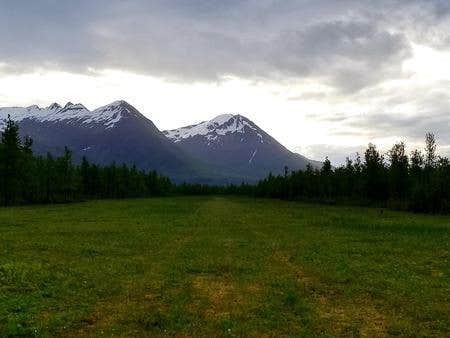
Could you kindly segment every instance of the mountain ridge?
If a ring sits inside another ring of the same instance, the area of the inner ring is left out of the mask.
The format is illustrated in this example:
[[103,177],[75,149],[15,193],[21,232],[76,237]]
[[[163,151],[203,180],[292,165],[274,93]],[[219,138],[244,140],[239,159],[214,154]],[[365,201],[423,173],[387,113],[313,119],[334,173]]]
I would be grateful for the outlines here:
[[19,124],[22,136],[29,135],[36,141],[33,150],[39,154],[53,153],[60,154],[66,145],[74,152],[74,158],[77,162],[84,156],[99,164],[122,163],[133,165],[145,170],[152,169],[157,170],[177,181],[186,181],[204,183],[227,183],[254,182],[266,176],[271,172],[275,174],[282,173],[286,165],[293,170],[305,168],[308,162],[316,166],[318,162],[309,160],[299,154],[292,153],[252,121],[240,114],[221,114],[211,120],[172,130],[161,132],[154,123],[125,101],[119,100],[89,111],[82,103],[75,104],[68,102],[63,106],[54,102],[44,109],[35,105],[27,107],[10,107],[0,108],[0,131],[4,126],[8,114]]
[[164,136],[152,122],[126,101],[116,101],[91,111],[81,104],[73,104],[69,102],[63,107],[58,104],[53,104],[46,108],[41,108],[37,106],[4,108],[0,108],[0,131],[4,125],[8,115],[18,123],[21,136],[29,135],[34,139],[33,150],[37,155],[44,155],[48,153],[59,156],[63,151],[65,146],[72,150],[74,161],[79,162],[84,156],[94,163],[108,165],[112,163],[134,165],[143,170],[156,170],[170,177],[175,181],[195,181],[202,180],[201,167],[180,149]]
[[123,117],[128,114],[145,117],[140,113],[135,108],[125,101],[119,100],[103,106],[91,111],[80,103],[74,104],[68,101],[63,107],[57,103],[53,103],[49,106],[44,108],[34,105],[27,107],[6,107],[0,108],[0,129],[3,127],[8,114],[17,122],[27,119],[31,119],[40,122],[57,122],[77,120],[84,124],[100,124],[104,123],[106,127],[111,128]]

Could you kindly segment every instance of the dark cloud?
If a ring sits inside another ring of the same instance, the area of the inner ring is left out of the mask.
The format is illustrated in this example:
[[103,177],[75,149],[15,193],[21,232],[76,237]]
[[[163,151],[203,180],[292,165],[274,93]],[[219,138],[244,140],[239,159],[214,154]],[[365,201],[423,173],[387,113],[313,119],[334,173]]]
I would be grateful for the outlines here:
[[[25,72],[38,67],[83,72],[93,69],[117,68],[184,81],[217,81],[227,76],[280,81],[294,81],[308,78],[327,84],[342,92],[354,92],[387,79],[402,76],[402,61],[410,55],[410,45],[404,26],[399,29],[385,18],[400,16],[404,7],[412,14],[421,1],[393,1],[317,0],[286,1],[264,0],[193,0],[155,1],[133,0],[25,1],[0,0],[0,30],[8,34],[0,34],[0,62],[7,63],[10,71]],[[426,14],[435,15],[437,7],[427,6]],[[435,6],[446,6],[437,0]]]
[[401,75],[401,62],[410,55],[410,47],[405,37],[400,34],[384,31],[372,23],[361,21],[331,21],[306,27],[302,30],[283,33],[277,39],[274,50],[276,55],[272,60],[279,70],[298,76],[309,76],[323,77],[337,88],[353,91],[377,82],[393,75]]

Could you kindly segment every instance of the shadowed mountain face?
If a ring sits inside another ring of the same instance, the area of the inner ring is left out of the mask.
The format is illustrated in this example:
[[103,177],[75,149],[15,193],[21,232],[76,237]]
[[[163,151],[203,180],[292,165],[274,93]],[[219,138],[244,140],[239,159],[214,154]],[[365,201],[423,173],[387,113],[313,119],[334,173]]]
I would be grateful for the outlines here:
[[212,120],[174,130],[164,131],[165,135],[187,153],[193,157],[218,169],[232,177],[241,177],[248,181],[253,181],[267,176],[269,172],[276,174],[282,174],[286,165],[290,170],[303,169],[310,163],[314,166],[320,166],[319,162],[309,160],[301,155],[291,152],[251,121],[240,115],[226,115],[218,116]]
[[105,165],[112,163],[134,165],[141,169],[147,170],[151,169],[167,175],[177,182],[185,181],[204,183],[239,183],[243,181],[252,182],[268,175],[270,171],[275,174],[282,173],[285,166],[294,169],[305,168],[309,160],[300,155],[290,152],[274,139],[245,117],[238,115],[221,115],[210,121],[170,131],[160,132],[153,123],[125,101],[117,101],[92,111],[80,104],[68,103],[63,107],[55,103],[46,108],[35,106],[24,108],[0,108],[0,131],[4,126],[8,115],[19,124],[21,136],[30,135],[34,141],[34,153],[45,155],[48,151],[54,155],[62,154],[65,145],[73,151],[75,161],[80,161],[84,155],[92,162]]
[[184,152],[171,142],[156,128],[154,124],[140,113],[132,106],[123,101],[118,101],[89,112],[83,105],[67,103],[65,107],[53,104],[47,108],[40,108],[36,106],[25,108],[0,108],[0,130],[8,114],[19,123],[21,135],[30,135],[34,141],[34,152],[38,154],[45,154],[49,152],[55,155],[61,154],[65,145],[73,151],[75,161],[79,161],[84,156],[97,164],[125,163],[145,170],[153,169],[165,174],[178,181],[183,180],[190,180],[195,181],[199,179],[199,174],[194,164]]

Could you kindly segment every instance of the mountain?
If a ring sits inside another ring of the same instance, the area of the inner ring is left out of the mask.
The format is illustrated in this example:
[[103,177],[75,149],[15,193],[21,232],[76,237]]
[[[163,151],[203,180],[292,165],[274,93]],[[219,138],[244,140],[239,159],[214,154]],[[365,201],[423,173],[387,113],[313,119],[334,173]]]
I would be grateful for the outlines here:
[[19,124],[22,137],[28,135],[34,139],[33,149],[35,153],[45,155],[48,151],[54,155],[62,154],[65,145],[72,150],[75,161],[80,161],[83,156],[96,163],[106,165],[112,163],[134,165],[141,169],[153,169],[171,177],[175,182],[186,181],[204,183],[239,183],[243,181],[253,182],[268,175],[269,171],[275,174],[283,173],[285,165],[292,170],[306,167],[308,162],[316,166],[320,164],[288,150],[250,120],[240,115],[221,115],[210,121],[174,130],[162,132],[147,118],[125,101],[117,101],[91,111],[81,104],[68,103],[64,106],[54,103],[44,109],[35,105],[24,108],[17,107],[0,108],[0,131],[4,128],[8,114]]
[[166,138],[156,127],[153,123],[125,101],[117,101],[92,111],[81,104],[68,103],[63,107],[55,103],[46,108],[35,106],[24,108],[0,108],[0,130],[3,129],[8,115],[19,124],[21,135],[30,135],[34,141],[34,153],[43,154],[50,152],[56,155],[62,153],[64,146],[68,146],[74,153],[74,160],[79,161],[83,155],[97,164],[125,163],[136,166],[142,169],[154,169],[169,176],[175,180],[198,181],[201,177],[199,166],[186,155],[181,149]]
[[253,181],[267,176],[269,172],[276,174],[283,173],[285,165],[291,170],[305,168],[309,162],[316,167],[322,166],[320,162],[312,161],[303,156],[290,151],[254,123],[244,116],[226,114],[220,115],[209,121],[163,132],[170,140],[191,156],[202,161],[226,174],[232,180],[244,179],[248,181]]

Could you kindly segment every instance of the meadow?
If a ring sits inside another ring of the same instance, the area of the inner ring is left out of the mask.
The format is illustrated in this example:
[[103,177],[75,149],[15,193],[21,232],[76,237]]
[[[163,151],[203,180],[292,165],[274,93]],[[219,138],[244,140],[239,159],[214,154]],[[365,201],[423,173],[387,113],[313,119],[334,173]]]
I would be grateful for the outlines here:
[[450,266],[449,261],[450,217],[422,215],[371,208],[324,206],[283,201],[234,197],[168,197],[150,199],[90,201],[76,204],[0,208],[0,336],[273,336],[448,336],[450,331]]

